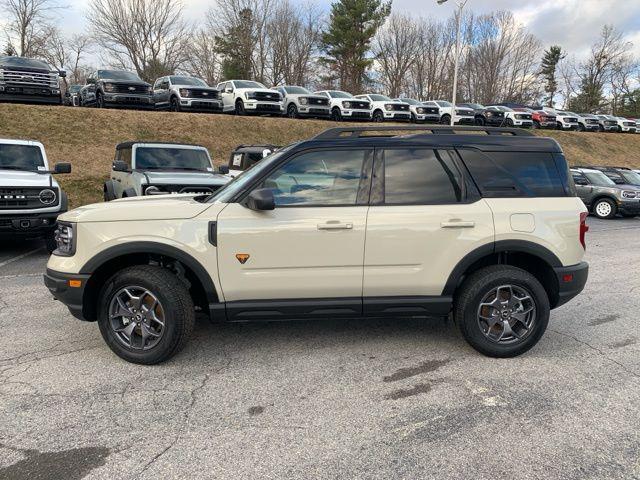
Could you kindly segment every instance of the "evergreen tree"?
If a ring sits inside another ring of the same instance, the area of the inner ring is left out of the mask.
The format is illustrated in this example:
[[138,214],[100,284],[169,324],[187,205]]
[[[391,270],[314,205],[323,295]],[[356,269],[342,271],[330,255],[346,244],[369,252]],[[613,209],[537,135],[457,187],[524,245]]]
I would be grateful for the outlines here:
[[363,92],[363,87],[368,81],[367,70],[374,61],[369,55],[371,41],[390,13],[392,3],[381,0],[337,0],[331,7],[329,27],[322,35],[322,46],[326,56],[322,59],[331,72],[331,76],[339,81],[339,88],[355,94]]
[[254,16],[251,9],[244,9],[239,13],[237,23],[231,26],[224,32],[224,36],[215,36],[217,51],[223,56],[222,67],[222,77],[225,79],[253,79],[253,73],[252,63],[253,55],[253,49],[256,42],[256,34],[254,30]]
[[545,80],[545,92],[547,96],[545,99],[548,107],[553,108],[554,104],[554,97],[558,87],[556,76],[557,65],[565,56],[560,46],[554,45],[545,51],[542,59],[540,73]]

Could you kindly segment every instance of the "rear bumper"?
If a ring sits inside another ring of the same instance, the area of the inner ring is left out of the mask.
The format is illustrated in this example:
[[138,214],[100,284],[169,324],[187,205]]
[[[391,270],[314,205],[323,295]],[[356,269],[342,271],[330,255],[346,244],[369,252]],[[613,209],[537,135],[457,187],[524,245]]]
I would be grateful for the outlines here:
[[566,267],[556,267],[554,270],[558,283],[558,296],[557,301],[551,307],[556,308],[568,302],[580,293],[584,288],[587,281],[589,268],[587,262],[582,262],[578,264]]
[[[48,269],[43,276],[45,284],[55,299],[61,301],[69,310],[74,317],[80,320],[87,321],[83,314],[83,298],[86,285],[90,275],[86,274],[71,274],[59,272]],[[70,280],[80,281],[80,286],[76,287],[70,287]]]

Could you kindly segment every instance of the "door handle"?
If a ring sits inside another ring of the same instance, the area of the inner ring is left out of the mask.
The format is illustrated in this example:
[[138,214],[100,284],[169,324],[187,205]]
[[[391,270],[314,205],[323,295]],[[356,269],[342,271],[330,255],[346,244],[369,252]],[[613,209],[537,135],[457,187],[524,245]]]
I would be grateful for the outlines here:
[[317,230],[349,230],[353,228],[353,223],[342,223],[338,221],[331,221],[326,223],[317,225]]
[[456,219],[453,219],[449,221],[441,222],[441,228],[471,228],[475,227],[475,222],[473,221],[464,221]]

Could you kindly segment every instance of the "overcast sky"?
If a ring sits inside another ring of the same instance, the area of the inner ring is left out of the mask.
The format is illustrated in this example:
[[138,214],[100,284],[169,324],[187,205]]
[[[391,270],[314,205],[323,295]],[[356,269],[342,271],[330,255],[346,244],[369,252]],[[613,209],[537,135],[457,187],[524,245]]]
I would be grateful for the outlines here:
[[[483,13],[495,10],[511,10],[519,21],[529,28],[547,46],[553,44],[561,45],[569,54],[582,59],[587,54],[591,45],[604,24],[612,24],[634,43],[634,51],[640,58],[640,0],[468,0],[466,8],[477,13]],[[443,5],[437,5],[435,0],[393,0],[393,10],[442,19],[451,15],[455,7],[454,0],[450,0]],[[86,27],[83,16],[88,0],[60,0],[68,7],[60,15],[61,27],[70,32],[82,32]],[[199,21],[214,0],[184,0],[188,19],[193,22]],[[331,0],[315,0],[316,3],[328,10]],[[295,3],[308,3],[309,0],[291,0]]]

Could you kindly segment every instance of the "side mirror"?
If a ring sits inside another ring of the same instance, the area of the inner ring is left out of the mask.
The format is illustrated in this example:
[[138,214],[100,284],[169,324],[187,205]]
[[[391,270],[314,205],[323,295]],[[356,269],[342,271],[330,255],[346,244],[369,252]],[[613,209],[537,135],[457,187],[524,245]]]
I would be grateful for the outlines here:
[[64,78],[66,78],[67,75],[66,72],[67,71],[61,70],[59,72],[59,77]]
[[222,165],[218,167],[218,173],[225,175],[229,173],[230,169],[228,165]]
[[128,172],[129,170],[127,163],[123,161],[114,161],[112,166],[113,170],[113,171],[120,172]]
[[246,207],[252,210],[260,211],[273,210],[275,209],[275,201],[273,193],[271,189],[267,188],[260,188],[252,191],[247,198],[245,202]]
[[229,87],[225,89],[224,92],[225,93],[233,93],[233,88]]
[[66,162],[60,162],[62,163],[57,163],[54,165],[54,169],[53,173],[58,174],[67,174],[71,173],[71,164]]

